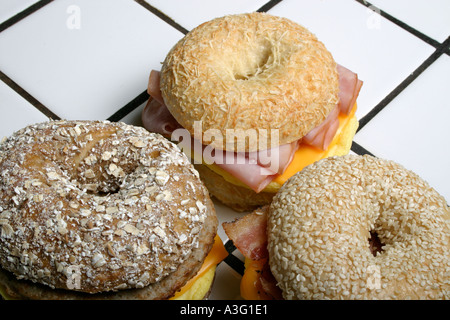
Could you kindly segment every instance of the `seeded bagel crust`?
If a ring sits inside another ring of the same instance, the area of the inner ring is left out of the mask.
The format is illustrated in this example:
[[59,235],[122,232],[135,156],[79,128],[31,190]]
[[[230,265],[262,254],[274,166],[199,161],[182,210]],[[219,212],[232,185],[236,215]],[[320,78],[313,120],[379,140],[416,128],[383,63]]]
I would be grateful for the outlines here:
[[[161,70],[161,91],[166,105],[177,121],[192,134],[194,134],[194,121],[202,121],[203,133],[211,128],[215,140],[211,142],[212,146],[221,149],[239,151],[254,151],[258,149],[259,139],[262,139],[267,149],[271,144],[271,129],[279,129],[279,139],[274,143],[285,144],[299,139],[322,122],[335,106],[338,101],[339,84],[335,61],[322,43],[307,29],[285,18],[255,12],[221,17],[202,24],[191,31],[174,46],[166,57]],[[237,144],[235,138],[245,138],[247,129],[255,129],[258,134],[258,143],[253,144],[247,143]],[[227,129],[241,130],[235,132],[227,138]],[[203,136],[206,145],[212,137]]]
[[[450,299],[450,210],[444,198],[416,174],[391,161],[365,156],[348,155],[320,160],[289,179],[281,188],[270,206],[268,221],[269,260],[271,269],[286,299]],[[375,232],[383,245],[381,253],[374,256],[369,247],[369,231]]]
[[[195,270],[202,262],[212,245],[217,226],[214,208],[206,190],[186,156],[173,144],[158,134],[150,133],[142,128],[119,123],[92,121],[52,121],[29,126],[15,133],[0,145],[0,220],[1,224],[0,245],[0,260],[2,268],[12,273],[19,279],[29,280],[53,288],[79,291],[91,294],[126,289],[143,288],[167,278],[194,255],[195,263],[189,266]],[[169,296],[189,279],[182,278],[191,271],[181,273],[180,282],[176,279],[163,295]],[[71,281],[74,273],[79,280],[78,284]],[[201,253],[193,253],[199,246]]]

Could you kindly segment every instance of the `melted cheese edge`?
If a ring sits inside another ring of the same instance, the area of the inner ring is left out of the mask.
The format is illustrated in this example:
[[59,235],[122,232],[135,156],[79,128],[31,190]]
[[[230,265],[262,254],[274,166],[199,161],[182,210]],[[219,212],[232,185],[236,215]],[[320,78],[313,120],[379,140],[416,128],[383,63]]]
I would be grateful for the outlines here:
[[[294,155],[293,159],[283,174],[276,177],[262,192],[267,192],[276,193],[279,189],[291,176],[300,171],[305,167],[323,158],[334,156],[341,156],[347,154],[350,150],[353,138],[355,134],[359,124],[355,114],[357,107],[356,103],[349,115],[347,115],[340,113],[338,117],[339,121],[339,127],[332,141],[326,150],[322,150],[302,143]],[[207,164],[203,162],[209,169],[222,176],[227,182],[250,189],[248,186],[215,164]]]

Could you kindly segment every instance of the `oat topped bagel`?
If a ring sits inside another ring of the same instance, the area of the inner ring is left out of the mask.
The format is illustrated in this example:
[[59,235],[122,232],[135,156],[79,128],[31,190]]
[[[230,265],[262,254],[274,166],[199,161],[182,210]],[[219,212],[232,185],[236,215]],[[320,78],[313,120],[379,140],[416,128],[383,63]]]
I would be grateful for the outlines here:
[[[176,146],[158,134],[150,133],[142,128],[124,124],[96,121],[53,121],[29,126],[15,133],[0,144],[0,213],[1,231],[0,240],[1,282],[9,293],[24,297],[38,298],[55,297],[50,288],[67,290],[61,296],[74,298],[81,297],[71,290],[92,295],[120,290],[121,297],[129,294],[139,298],[165,299],[170,297],[196,273],[213,245],[217,229],[215,210],[207,192],[187,158]],[[15,275],[17,282],[6,275],[4,270]]]

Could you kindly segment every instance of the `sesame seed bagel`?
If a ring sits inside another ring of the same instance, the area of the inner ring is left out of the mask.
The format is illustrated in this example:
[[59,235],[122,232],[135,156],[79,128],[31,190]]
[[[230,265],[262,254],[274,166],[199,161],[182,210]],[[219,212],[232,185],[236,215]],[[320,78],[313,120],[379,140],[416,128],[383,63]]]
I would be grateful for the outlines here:
[[[194,121],[202,121],[203,133],[211,128],[209,135],[204,135],[203,140],[216,148],[235,151],[254,151],[258,149],[260,139],[264,139],[263,144],[267,148],[274,145],[290,143],[299,139],[322,122],[335,106],[338,101],[339,84],[336,64],[332,56],[321,42],[305,28],[285,18],[255,12],[254,13],[231,15],[211,20],[193,29],[174,46],[164,60],[161,71],[161,92],[166,105],[176,120],[193,135],[194,133]],[[249,129],[256,129],[258,143],[250,143],[245,141]],[[275,142],[271,142],[271,129],[279,129],[279,134]],[[233,134],[227,137],[227,129],[234,129]]]
[[[138,289],[153,285],[154,298],[169,297],[196,273],[211,248],[217,229],[217,222],[214,207],[196,171],[182,152],[173,144],[161,136],[128,124],[94,121],[50,121],[29,126],[15,133],[0,145],[0,267],[22,280],[27,280],[52,288],[77,291],[91,294],[128,289]],[[156,289],[154,285],[164,281],[164,286]],[[179,267],[187,265],[188,270]]]
[[[268,221],[269,260],[271,269],[286,299],[450,299],[450,210],[444,198],[416,174],[393,162],[369,156],[348,155],[320,160],[294,176],[285,183],[271,205]],[[369,232],[376,233],[382,245],[381,251],[374,255],[369,247]]]

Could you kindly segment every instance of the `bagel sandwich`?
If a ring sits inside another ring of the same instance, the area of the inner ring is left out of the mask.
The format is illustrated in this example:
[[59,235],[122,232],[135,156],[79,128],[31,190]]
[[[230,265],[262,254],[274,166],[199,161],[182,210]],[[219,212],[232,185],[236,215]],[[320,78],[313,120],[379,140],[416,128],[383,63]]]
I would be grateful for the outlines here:
[[63,120],[34,124],[16,132],[0,143],[0,292],[4,299],[69,300],[80,299],[127,299],[132,300],[169,299],[202,299],[208,296],[214,279],[216,266],[227,254],[217,232],[218,221],[208,192],[189,160],[174,144],[158,134],[151,133],[141,127],[105,121],[69,121]]
[[[161,71],[151,70],[147,91],[151,96],[142,114],[143,125],[149,130],[160,133],[173,140],[183,140],[179,144],[190,156],[211,194],[227,205],[239,211],[247,211],[269,203],[275,194],[288,178],[309,164],[322,158],[348,153],[358,125],[356,117],[356,99],[363,83],[355,73],[336,63],[328,50],[310,31],[290,20],[265,13],[254,12],[220,17],[204,23],[187,33],[168,53],[162,65]],[[179,130],[185,130],[191,138],[179,134]]]
[[249,300],[292,299],[311,300],[317,299],[386,300],[422,299],[437,300],[450,299],[450,283],[447,278],[450,267],[450,208],[443,196],[415,173],[392,161],[369,156],[347,155],[321,159],[290,178],[280,189],[271,203],[231,222],[222,223],[224,230],[235,246],[245,256],[245,268],[240,287],[242,298]]

